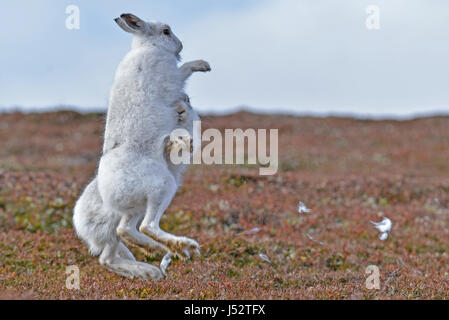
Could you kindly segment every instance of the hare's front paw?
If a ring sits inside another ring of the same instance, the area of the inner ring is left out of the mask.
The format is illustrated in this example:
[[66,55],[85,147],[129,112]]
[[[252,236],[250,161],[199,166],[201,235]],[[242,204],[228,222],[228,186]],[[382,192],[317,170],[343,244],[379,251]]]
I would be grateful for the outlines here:
[[206,72],[211,71],[211,67],[210,67],[209,63],[203,60],[195,60],[197,61],[192,61],[191,66],[192,71],[195,72]]
[[183,260],[187,260],[194,256],[200,256],[200,247],[198,243],[194,240],[186,237],[173,237],[167,241],[167,246],[171,252],[179,256]]
[[182,236],[176,236],[165,232],[157,228],[144,227],[140,229],[144,234],[148,236],[154,240],[165,245],[169,252],[180,257],[181,259],[185,260],[189,259],[194,256],[200,256],[200,245],[193,239]]
[[182,137],[172,140],[169,140],[166,145],[165,150],[168,154],[172,152],[173,151],[178,152],[183,149],[186,148],[187,148],[187,146],[182,138]]
[[180,136],[173,140],[171,138],[166,144],[165,146],[165,150],[168,155],[173,151],[176,153],[179,153],[179,151],[184,150],[189,150],[191,154],[193,151],[193,142],[191,137],[189,136]]
[[178,104],[176,111],[177,112],[178,122],[184,122],[186,120],[187,116],[187,112],[185,107],[181,104],[182,103]]

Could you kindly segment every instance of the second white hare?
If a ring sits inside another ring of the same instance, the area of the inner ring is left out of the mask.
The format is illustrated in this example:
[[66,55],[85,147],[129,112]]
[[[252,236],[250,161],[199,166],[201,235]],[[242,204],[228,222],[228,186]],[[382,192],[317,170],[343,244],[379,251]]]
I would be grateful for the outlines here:
[[[118,68],[111,93],[105,132],[103,153],[98,170],[98,175],[86,188],[75,206],[73,221],[77,233],[87,244],[91,253],[100,256],[99,261],[105,267],[124,276],[148,279],[161,279],[163,275],[160,269],[152,265],[136,261],[124,243],[131,244],[149,251],[158,250],[175,254],[186,259],[199,252],[199,244],[192,239],[172,235],[160,229],[159,221],[175,194],[185,168],[181,166],[174,166],[167,161],[165,150],[166,137],[182,122],[182,114],[177,113],[176,107],[186,98],[183,89],[185,81],[194,71],[209,71],[210,67],[207,62],[200,60],[177,66],[182,44],[171,31],[169,25],[144,21],[131,14],[124,14],[115,20],[124,30],[134,34],[132,49],[125,57]],[[187,105],[187,117],[184,124],[188,128],[191,122],[197,117],[195,112]]]

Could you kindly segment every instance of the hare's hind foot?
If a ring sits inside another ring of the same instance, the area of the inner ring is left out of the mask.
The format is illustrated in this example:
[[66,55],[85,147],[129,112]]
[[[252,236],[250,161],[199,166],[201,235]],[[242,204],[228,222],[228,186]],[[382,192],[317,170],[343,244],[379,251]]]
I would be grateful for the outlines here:
[[133,260],[124,258],[116,254],[117,249],[117,244],[112,245],[107,245],[100,256],[99,260],[100,264],[109,270],[125,277],[130,278],[138,278],[146,280],[161,280],[164,276],[160,269],[152,265],[146,263],[140,262]]
[[160,270],[160,269],[152,265],[141,262],[129,260],[119,258],[111,262],[106,262],[102,264],[105,268],[122,276],[133,279],[134,278],[139,278],[145,280],[161,280],[164,276]]

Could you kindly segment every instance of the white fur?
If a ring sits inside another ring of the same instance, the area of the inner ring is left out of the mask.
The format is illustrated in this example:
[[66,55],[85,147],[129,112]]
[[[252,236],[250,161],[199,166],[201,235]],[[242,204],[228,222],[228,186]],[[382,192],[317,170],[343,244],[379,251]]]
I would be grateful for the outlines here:
[[[146,22],[130,14],[124,14],[115,21],[126,31],[134,34],[132,48],[119,65],[111,92],[105,131],[103,151],[98,170],[98,175],[90,182],[75,205],[73,221],[77,234],[87,245],[91,254],[100,256],[100,263],[107,268],[126,277],[138,277],[146,279],[159,279],[163,277],[161,270],[155,266],[136,261],[124,243],[138,247],[147,251],[160,250],[178,255],[186,259],[199,252],[199,244],[194,240],[169,234],[159,228],[160,219],[172,200],[181,181],[186,165],[175,166],[168,161],[165,151],[166,138],[176,127],[184,127],[191,133],[193,120],[199,119],[197,113],[185,102],[184,85],[186,79],[195,71],[210,71],[208,63],[202,60],[190,62],[178,67],[177,63],[182,44],[170,30],[170,35],[166,35],[168,26],[160,23]],[[186,106],[187,118],[180,120],[175,107],[180,103]]]

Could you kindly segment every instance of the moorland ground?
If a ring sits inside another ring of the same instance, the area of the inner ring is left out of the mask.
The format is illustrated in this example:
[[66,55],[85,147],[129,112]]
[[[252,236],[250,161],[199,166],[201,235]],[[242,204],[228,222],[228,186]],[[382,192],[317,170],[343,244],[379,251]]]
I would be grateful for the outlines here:
[[[432,299],[449,298],[449,268],[448,264],[449,238],[449,117],[436,117],[402,121],[378,121],[343,118],[316,118],[239,113],[225,116],[203,116],[203,128],[279,128],[279,174],[272,176],[258,176],[258,167],[245,165],[195,165],[190,168],[173,202],[162,219],[162,227],[169,232],[194,238],[201,244],[201,257],[189,261],[173,260],[165,280],[155,282],[123,278],[102,268],[96,258],[90,256],[71,226],[72,208],[81,191],[95,173],[101,148],[105,115],[68,112],[35,114],[10,113],[0,115],[0,297],[16,298],[59,299],[375,299]],[[380,221],[384,215],[394,221],[391,233],[386,241],[381,241],[370,220]],[[365,268],[374,264],[380,269],[380,290],[370,290],[365,287]],[[79,266],[81,279],[79,291],[65,288],[66,266]],[[139,259],[158,265],[162,255],[150,256],[134,251]],[[298,214],[298,201],[304,202],[313,212]],[[246,235],[242,231],[260,228],[258,233]],[[260,258],[259,253],[266,254],[271,264]]]

